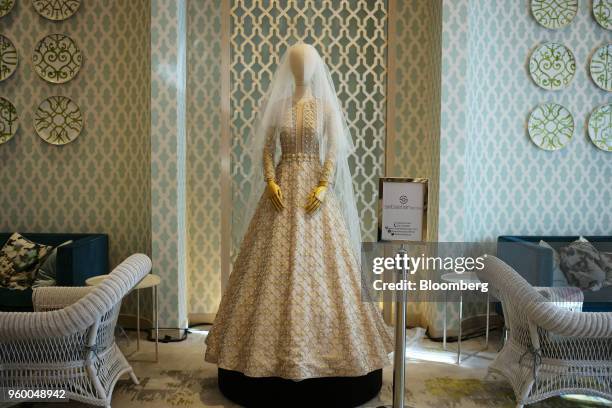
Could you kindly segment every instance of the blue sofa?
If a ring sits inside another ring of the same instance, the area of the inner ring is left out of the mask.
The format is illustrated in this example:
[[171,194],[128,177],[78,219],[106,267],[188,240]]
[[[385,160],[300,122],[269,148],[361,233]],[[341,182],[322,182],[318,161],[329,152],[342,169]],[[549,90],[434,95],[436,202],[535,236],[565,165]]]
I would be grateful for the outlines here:
[[[541,239],[557,250],[577,240],[579,236],[498,236],[497,256],[513,268],[533,286],[553,287],[553,255],[550,249],[538,245]],[[598,291],[584,291],[584,299],[583,311],[612,311],[612,287],[605,287]],[[599,251],[612,252],[612,236],[585,236]]]
[[[108,238],[106,234],[51,233],[50,233],[20,233],[31,241],[55,247],[71,239],[72,243],[58,248],[56,261],[57,281],[57,286],[85,286],[85,280],[90,277],[109,273]],[[12,290],[5,288],[0,288],[0,311],[32,311],[32,290]],[[8,240],[12,233],[0,233],[0,247]]]

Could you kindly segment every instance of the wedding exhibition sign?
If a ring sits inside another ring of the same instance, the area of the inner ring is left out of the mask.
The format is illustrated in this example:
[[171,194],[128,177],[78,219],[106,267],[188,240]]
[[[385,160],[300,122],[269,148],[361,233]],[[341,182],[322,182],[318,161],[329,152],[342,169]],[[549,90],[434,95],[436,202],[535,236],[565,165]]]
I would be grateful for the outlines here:
[[380,178],[379,185],[379,241],[426,241],[426,224],[428,183],[428,179],[406,178]]

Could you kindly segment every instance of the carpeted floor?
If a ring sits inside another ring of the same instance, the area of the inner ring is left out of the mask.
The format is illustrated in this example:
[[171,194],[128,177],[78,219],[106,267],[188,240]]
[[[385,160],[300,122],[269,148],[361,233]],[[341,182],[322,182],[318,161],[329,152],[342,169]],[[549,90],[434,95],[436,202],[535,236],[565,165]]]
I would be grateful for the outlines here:
[[[129,357],[141,383],[138,387],[127,380],[120,380],[113,394],[113,408],[181,408],[228,408],[237,406],[224,398],[217,389],[216,376],[216,366],[203,362],[205,331],[195,331],[186,341],[178,343],[160,344],[160,363],[146,362],[154,358],[154,343],[141,342],[142,351]],[[508,408],[515,407],[514,395],[509,385],[501,378],[484,380],[488,363],[494,358],[496,347],[493,343],[488,351],[480,353],[467,359],[459,367],[455,363],[456,354],[451,351],[443,351],[440,344],[424,339],[411,347],[408,354],[406,398],[408,406],[416,408],[489,408],[493,407]],[[530,406],[534,408],[578,408],[612,406],[612,403],[584,401],[573,399],[555,398]],[[390,367],[384,370],[383,389],[378,397],[362,408],[373,408],[390,403],[392,394],[392,371]],[[482,339],[475,339],[464,342],[464,349],[468,354],[482,347]],[[44,405],[48,407],[84,408],[81,403]],[[122,341],[121,346],[127,356],[134,348],[136,343],[127,344]],[[38,404],[28,405],[23,406],[43,406]]]

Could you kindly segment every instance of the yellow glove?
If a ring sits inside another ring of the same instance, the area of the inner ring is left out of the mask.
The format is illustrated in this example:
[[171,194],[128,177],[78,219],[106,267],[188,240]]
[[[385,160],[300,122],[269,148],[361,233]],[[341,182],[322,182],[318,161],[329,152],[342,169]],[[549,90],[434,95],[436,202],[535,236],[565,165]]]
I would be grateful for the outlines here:
[[327,183],[322,181],[319,185],[312,190],[307,199],[305,207],[306,212],[310,214],[314,213],[320,206],[324,200],[327,188]]
[[280,212],[285,206],[283,199],[282,192],[280,186],[273,180],[269,180],[267,184],[267,190],[269,198],[272,202],[275,209]]

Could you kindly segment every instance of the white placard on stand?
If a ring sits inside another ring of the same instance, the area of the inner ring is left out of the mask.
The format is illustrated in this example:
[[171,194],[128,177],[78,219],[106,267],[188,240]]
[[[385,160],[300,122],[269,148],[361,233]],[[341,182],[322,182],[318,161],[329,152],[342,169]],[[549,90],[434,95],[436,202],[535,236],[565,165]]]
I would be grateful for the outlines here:
[[426,237],[426,224],[428,179],[398,178],[381,178],[379,188],[380,211],[379,218],[379,241],[424,241]]

